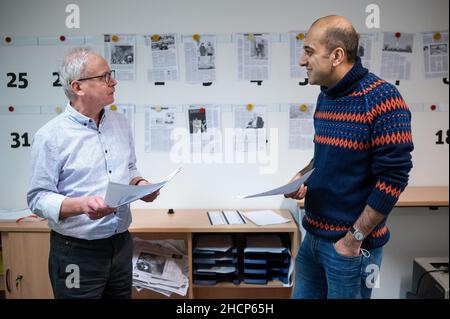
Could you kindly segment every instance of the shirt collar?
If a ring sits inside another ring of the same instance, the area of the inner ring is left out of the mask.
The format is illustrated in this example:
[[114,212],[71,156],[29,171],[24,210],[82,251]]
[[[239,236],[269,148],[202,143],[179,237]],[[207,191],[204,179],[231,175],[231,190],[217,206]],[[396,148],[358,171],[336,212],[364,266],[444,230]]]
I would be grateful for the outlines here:
[[[96,129],[97,129],[96,125],[94,120],[84,115],[79,112],[71,105],[69,100],[65,112],[69,118],[83,125],[83,126],[92,127]],[[106,113],[104,109],[103,108],[100,114],[100,124],[103,122],[106,115],[104,114]]]

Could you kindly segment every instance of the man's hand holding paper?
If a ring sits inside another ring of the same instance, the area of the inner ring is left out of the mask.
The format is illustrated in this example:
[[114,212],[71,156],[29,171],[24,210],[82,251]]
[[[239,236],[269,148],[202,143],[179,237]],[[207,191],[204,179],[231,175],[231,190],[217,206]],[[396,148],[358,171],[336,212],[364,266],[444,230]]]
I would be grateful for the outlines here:
[[180,172],[181,168],[180,166],[162,181],[157,183],[152,183],[152,184],[145,180],[139,181],[137,185],[129,185],[121,184],[110,182],[108,185],[106,194],[105,199],[106,204],[111,207],[118,207],[130,203],[139,199],[149,202],[153,201],[159,194],[159,190],[167,184],[176,174]]
[[[158,189],[157,191],[156,191],[145,196],[140,199],[144,201],[147,202],[152,202],[159,196],[160,192]],[[137,186],[146,185],[150,185],[151,183],[146,180],[141,180],[137,185]]]
[[304,174],[305,175],[300,175],[295,177],[287,184],[277,188],[261,193],[251,195],[247,195],[239,196],[241,198],[250,198],[266,196],[280,195],[282,194],[286,196],[292,194],[296,195],[297,193],[301,195],[306,194],[306,190],[304,184],[314,170],[315,169],[311,169],[311,170]]
[[[306,195],[307,190],[307,186],[303,183],[298,190],[288,194],[284,194],[285,199],[286,198],[289,198],[299,200],[303,199]],[[302,175],[299,173],[291,179],[288,184],[289,184],[299,179]]]

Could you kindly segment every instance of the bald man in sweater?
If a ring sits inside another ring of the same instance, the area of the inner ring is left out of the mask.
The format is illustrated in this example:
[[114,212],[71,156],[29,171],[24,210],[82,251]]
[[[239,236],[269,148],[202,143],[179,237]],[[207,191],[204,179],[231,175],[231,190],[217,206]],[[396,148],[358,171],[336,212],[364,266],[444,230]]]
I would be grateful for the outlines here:
[[321,85],[314,116],[314,157],[309,165],[294,176],[292,180],[299,178],[304,173],[314,167],[314,172],[299,190],[286,196],[295,199],[305,198],[305,215],[301,223],[307,232],[296,258],[296,278],[294,298],[370,298],[377,279],[381,263],[383,246],[388,242],[390,234],[386,221],[399,196],[407,185],[410,171],[412,167],[411,154],[413,147],[411,131],[411,115],[405,102],[396,87],[373,74],[363,67],[357,53],[359,36],[349,20],[340,16],[326,16],[315,21],[310,28],[304,41],[304,53],[300,60],[300,65],[306,68],[310,85]]

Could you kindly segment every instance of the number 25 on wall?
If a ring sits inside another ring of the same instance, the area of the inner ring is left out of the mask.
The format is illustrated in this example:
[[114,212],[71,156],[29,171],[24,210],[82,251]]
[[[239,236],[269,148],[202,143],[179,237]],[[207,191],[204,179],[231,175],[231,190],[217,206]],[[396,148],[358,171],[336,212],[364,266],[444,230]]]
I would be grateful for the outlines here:
[[10,88],[14,88],[14,87],[22,89],[26,88],[28,85],[28,80],[26,79],[27,73],[25,72],[20,72],[17,74],[12,72],[8,72],[7,75],[10,79],[7,84],[7,87]]

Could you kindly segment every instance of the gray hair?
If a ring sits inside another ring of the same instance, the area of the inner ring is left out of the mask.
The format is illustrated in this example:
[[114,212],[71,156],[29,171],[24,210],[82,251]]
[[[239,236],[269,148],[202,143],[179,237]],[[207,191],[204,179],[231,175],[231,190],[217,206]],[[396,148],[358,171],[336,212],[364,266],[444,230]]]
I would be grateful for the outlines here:
[[62,86],[65,94],[71,101],[74,97],[71,87],[71,81],[87,76],[86,71],[86,63],[89,55],[99,55],[96,51],[89,47],[77,47],[70,50],[64,58],[60,70],[60,75]]

